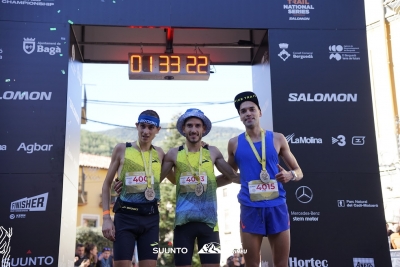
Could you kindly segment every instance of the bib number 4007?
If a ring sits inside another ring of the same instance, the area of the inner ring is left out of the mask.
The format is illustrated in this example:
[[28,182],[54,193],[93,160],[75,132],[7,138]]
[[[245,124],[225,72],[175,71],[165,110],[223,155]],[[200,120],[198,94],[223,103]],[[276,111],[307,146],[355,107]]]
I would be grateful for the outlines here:
[[132,180],[137,183],[140,182],[138,183],[143,182],[147,182],[147,180],[146,176],[134,176]]
[[256,188],[258,190],[264,190],[262,191],[269,190],[274,190],[276,187],[276,185],[272,183],[268,183],[266,184],[258,184]]

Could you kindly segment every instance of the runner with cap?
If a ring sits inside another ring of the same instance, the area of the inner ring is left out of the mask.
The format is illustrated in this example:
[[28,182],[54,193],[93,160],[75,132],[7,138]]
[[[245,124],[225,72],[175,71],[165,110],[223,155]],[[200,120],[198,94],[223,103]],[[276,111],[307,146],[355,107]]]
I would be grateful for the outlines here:
[[[138,140],[134,142],[121,143],[116,145],[113,151],[110,165],[102,189],[103,223],[103,236],[114,242],[114,261],[115,267],[131,267],[132,258],[135,247],[135,241],[137,242],[139,265],[149,267],[155,267],[158,254],[153,253],[151,248],[158,247],[159,235],[159,220],[158,203],[160,200],[160,190],[159,186],[160,182],[161,164],[164,157],[164,153],[162,149],[152,145],[152,141],[161,128],[158,114],[152,110],[147,110],[142,112],[139,116],[136,126],[138,133]],[[110,188],[113,180],[116,174],[122,183],[122,190],[113,208],[115,214],[113,222],[110,216]]]
[[[298,181],[303,178],[303,174],[295,158],[291,152],[286,138],[280,133],[263,130],[260,125],[260,119],[262,115],[257,96],[251,91],[239,93],[234,100],[234,104],[245,127],[246,131],[230,140],[228,146],[228,162],[234,170],[240,170],[240,177],[241,189],[238,195],[238,199],[241,206],[240,218],[242,246],[247,252],[244,256],[247,267],[258,267],[260,263],[260,248],[264,236],[268,236],[272,251],[274,267],[287,267],[290,247],[289,215],[286,203],[286,194],[282,184],[292,181]],[[289,172],[279,165],[279,155],[290,169]]]
[[[210,131],[212,126],[211,122],[200,109],[189,109],[178,119],[176,127],[181,134],[186,137],[186,141],[184,145],[169,150],[164,158],[161,177],[169,173],[173,167],[174,168],[176,184],[176,195],[177,199],[176,203],[175,220],[174,239],[173,243],[175,248],[187,248],[188,252],[186,254],[180,253],[175,253],[174,257],[176,266],[191,266],[195,240],[197,239],[197,244],[200,251],[211,252],[211,251],[218,252],[220,243],[217,220],[217,201],[216,197],[217,181],[214,172],[214,165],[229,180],[239,179],[238,176],[224,159],[221,152],[216,147],[207,145],[203,147],[201,143],[202,137],[206,136]],[[201,262],[203,267],[219,267],[220,259],[220,253],[204,254],[199,253]]]

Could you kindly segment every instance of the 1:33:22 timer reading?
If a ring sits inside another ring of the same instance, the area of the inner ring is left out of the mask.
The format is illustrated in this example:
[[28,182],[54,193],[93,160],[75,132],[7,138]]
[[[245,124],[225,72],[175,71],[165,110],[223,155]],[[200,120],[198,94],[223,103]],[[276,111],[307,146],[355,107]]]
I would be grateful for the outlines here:
[[160,80],[164,79],[171,80],[208,80],[210,73],[210,62],[208,54],[151,54],[139,53],[137,54],[129,53],[129,79],[133,80],[137,79],[142,80]]

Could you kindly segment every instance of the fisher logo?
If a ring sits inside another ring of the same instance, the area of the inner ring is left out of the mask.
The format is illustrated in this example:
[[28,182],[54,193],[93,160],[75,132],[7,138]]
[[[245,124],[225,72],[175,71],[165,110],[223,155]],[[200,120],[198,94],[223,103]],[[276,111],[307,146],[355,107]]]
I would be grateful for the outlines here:
[[46,211],[48,196],[48,192],[46,193],[35,196],[29,198],[27,197],[11,202],[10,208],[10,212],[19,212],[40,211]]
[[215,242],[211,242],[204,245],[198,252],[198,254],[221,254],[221,247],[219,243]]
[[352,145],[364,145],[365,143],[365,136],[353,136],[352,139]]
[[283,9],[288,11],[289,16],[290,14],[289,20],[310,20],[310,14],[314,8],[312,4],[307,0],[286,0],[288,4],[283,4]]
[[282,48],[282,51],[277,55],[284,61],[286,61],[290,56],[290,55],[285,49],[289,48],[287,43],[280,43],[279,46],[281,50]]
[[288,101],[291,102],[357,102],[357,94],[343,93],[338,94],[334,93],[330,94],[331,93],[317,93],[313,94],[309,93],[289,93],[289,96]]
[[359,47],[355,47],[352,45],[330,45],[329,48],[329,54],[330,52],[329,58],[330,60],[335,59],[336,61],[345,60],[360,60],[359,51]]
[[344,146],[346,145],[346,141],[344,140],[346,140],[345,136],[341,135],[336,136],[338,137],[332,137],[332,145],[335,144],[337,144],[339,146]]
[[6,151],[7,150],[7,146],[5,145],[0,145],[0,151]]
[[328,267],[328,260],[325,259],[321,260],[312,258],[310,259],[299,259],[296,257],[289,257],[289,267],[316,267],[314,266],[323,267]]
[[35,50],[36,46],[37,47],[36,52],[43,53],[47,53],[50,55],[60,54],[62,49],[58,46],[62,44],[59,42],[37,42],[37,46],[34,38],[22,38],[24,39],[23,44],[23,48],[24,52],[28,54],[32,54]]
[[308,137],[300,137],[294,138],[295,134],[293,133],[285,137],[288,142],[288,143],[295,144],[322,144],[322,138]]
[[353,266],[356,267],[375,267],[374,260],[373,258],[353,258]]
[[47,101],[51,100],[52,92],[39,92],[35,91],[31,92],[25,91],[6,91],[1,95],[0,93],[0,100],[47,100]]
[[296,190],[295,195],[298,201],[304,204],[308,203],[312,200],[313,196],[313,192],[312,191],[309,187],[305,186],[301,186]]
[[36,143],[32,144],[25,145],[25,143],[21,143],[17,150],[18,151],[23,150],[29,154],[34,153],[32,152],[45,151],[51,151],[53,144],[47,144],[41,145]]
[[24,39],[23,44],[23,50],[26,52],[24,53],[30,54],[34,52],[35,50],[35,38],[22,38]]

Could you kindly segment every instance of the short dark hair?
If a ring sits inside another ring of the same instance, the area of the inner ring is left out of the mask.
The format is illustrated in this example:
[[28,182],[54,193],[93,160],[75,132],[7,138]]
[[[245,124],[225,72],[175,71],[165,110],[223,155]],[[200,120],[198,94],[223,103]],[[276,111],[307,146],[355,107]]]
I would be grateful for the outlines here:
[[156,111],[152,110],[146,110],[141,113],[139,114],[142,115],[146,115],[150,116],[155,117],[158,119],[160,119],[159,116]]
[[76,245],[76,248],[82,247],[86,247],[82,244],[80,243]]

